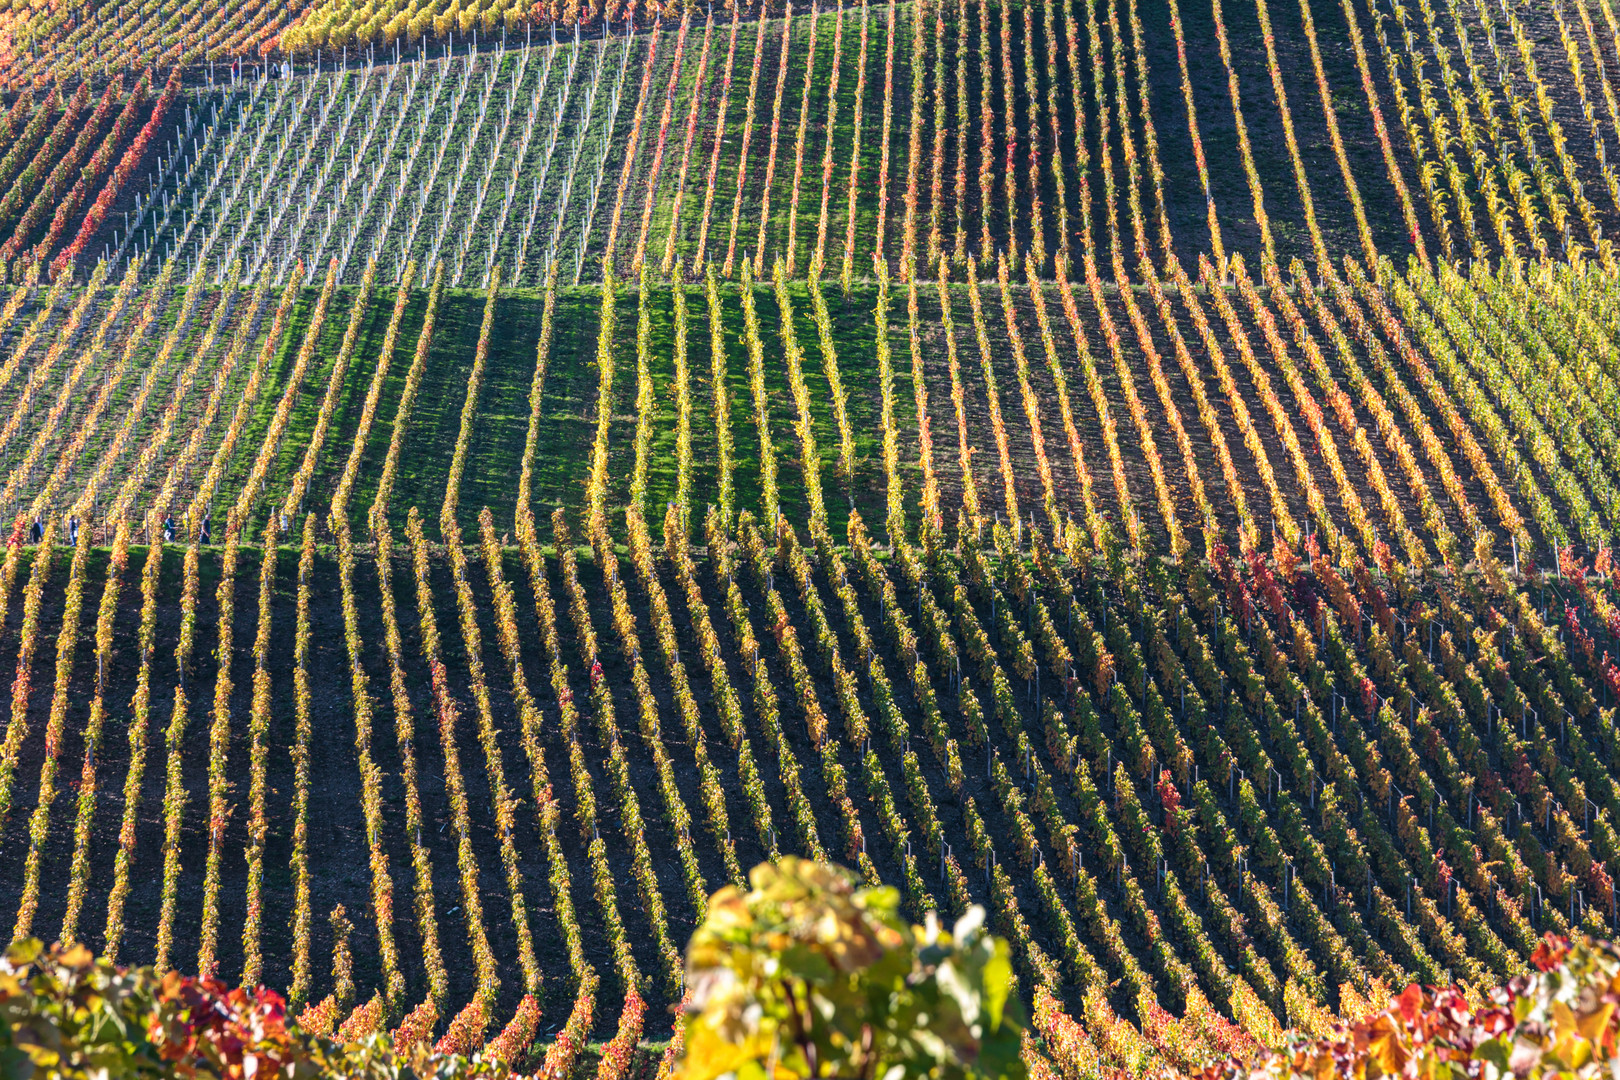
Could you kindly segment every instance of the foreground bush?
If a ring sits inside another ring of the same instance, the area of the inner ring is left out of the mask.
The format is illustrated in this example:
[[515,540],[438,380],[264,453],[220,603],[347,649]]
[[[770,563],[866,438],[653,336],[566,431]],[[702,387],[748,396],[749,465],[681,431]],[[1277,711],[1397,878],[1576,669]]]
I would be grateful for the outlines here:
[[34,1077],[115,1080],[149,1077],[288,1078],[320,1077],[389,1078],[413,1075],[440,1078],[505,1077],[509,1071],[495,1060],[434,1052],[424,1040],[399,1042],[378,1029],[340,1041],[310,1034],[286,1018],[284,998],[270,989],[228,989],[218,980],[154,974],[150,968],[121,969],[79,947],[44,949],[37,940],[25,940],[10,947],[0,961],[0,1074],[12,1080]]
[[1548,935],[1532,956],[1533,970],[1489,992],[1481,1003],[1455,987],[1436,989],[1411,985],[1382,1011],[1345,1025],[1331,1038],[1290,1042],[1286,1048],[1248,1061],[1233,1060],[1205,1069],[1199,1080],[1352,1077],[1368,1080],[1389,1076],[1432,1078],[1568,1078],[1572,1080],[1620,1075],[1620,949],[1610,942],[1585,939],[1574,942]]

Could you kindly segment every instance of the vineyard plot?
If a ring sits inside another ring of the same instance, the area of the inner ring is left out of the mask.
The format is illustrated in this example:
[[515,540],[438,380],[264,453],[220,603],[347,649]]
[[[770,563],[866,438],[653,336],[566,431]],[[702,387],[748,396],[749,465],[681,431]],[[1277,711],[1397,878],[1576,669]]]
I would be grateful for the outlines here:
[[[765,428],[756,410],[751,332],[765,353],[785,345],[781,297],[756,284],[750,308],[737,288],[658,285],[616,290],[611,336],[602,342],[603,301],[594,287],[558,292],[553,339],[574,358],[609,353],[620,372],[609,393],[609,506],[630,500],[635,460],[644,455],[643,512],[683,496],[693,516],[710,502],[740,509],[764,497],[764,431],[783,509],[796,521],[814,515],[792,378],[803,378],[819,483],[835,532],[853,509],[872,521],[886,518],[885,384],[896,431],[930,419],[927,457],[914,439],[897,438],[892,469],[908,485],[935,477],[943,526],[959,511],[1027,524],[1030,514],[1153,550],[1196,536],[1196,551],[1311,533],[1375,563],[1388,551],[1426,566],[1457,560],[1479,526],[1529,553],[1543,544],[1605,546],[1616,518],[1607,387],[1579,357],[1582,339],[1560,331],[1561,296],[1538,299],[1499,279],[1417,276],[1386,291],[1344,280],[1284,290],[1245,279],[1230,292],[1164,282],[1093,292],[1012,278],[913,290],[786,286],[802,375],[761,362]],[[248,533],[331,497],[363,425],[366,461],[386,454],[407,395],[392,521],[404,524],[399,506],[440,501],[481,327],[482,299],[451,291],[426,326],[427,296],[388,289],[342,287],[221,290],[128,280],[18,317],[17,368],[31,371],[3,431],[6,493],[27,520],[73,511],[110,540],[114,520],[156,512],[193,536],[208,517],[217,542],[232,506],[249,497]],[[487,391],[475,401],[461,527],[508,499],[522,469],[522,423],[544,302],[523,291],[501,297],[488,342]],[[601,396],[600,371],[571,363],[557,366],[544,399],[533,489],[546,502],[583,507],[579,481]],[[682,458],[675,434],[680,392],[672,362],[678,332],[685,358],[689,437],[716,450],[716,377],[725,391],[731,475],[723,480],[711,453]],[[637,369],[645,366],[651,394],[647,446],[640,446]],[[375,493],[376,470],[356,466],[355,495]],[[390,369],[371,392],[384,338],[391,340]],[[890,355],[887,377],[873,355],[880,323]],[[919,497],[905,517],[935,512]]]
[[[1158,986],[1157,997],[1179,1015],[1200,992],[1225,1009],[1248,1008],[1246,995],[1274,1010],[1333,1004],[1337,981],[1369,983],[1456,965],[1480,977],[1502,976],[1513,953],[1534,943],[1530,923],[1562,927],[1570,916],[1532,855],[1545,844],[1545,823],[1522,818],[1525,793],[1551,784],[1549,798],[1567,807],[1565,786],[1584,783],[1601,800],[1558,828],[1573,829],[1561,843],[1606,850],[1603,728],[1566,719],[1508,787],[1477,791],[1453,814],[1454,778],[1442,770],[1462,754],[1511,762],[1533,736],[1533,714],[1563,701],[1591,709],[1576,657],[1559,660],[1562,690],[1520,665],[1520,649],[1486,627],[1477,634],[1479,657],[1464,657],[1453,634],[1476,625],[1471,602],[1439,611],[1436,597],[1413,592],[1405,601],[1352,584],[1341,605],[1385,596],[1392,614],[1357,633],[1342,626],[1330,592],[1336,579],[1300,569],[1301,580],[1329,586],[1322,603],[1328,652],[1304,665],[1262,659],[1287,612],[1273,610],[1246,573],[1218,557],[1216,576],[1163,577],[1142,623],[1101,578],[1063,574],[1037,585],[1021,562],[988,563],[975,547],[932,563],[919,588],[905,584],[900,567],[873,560],[863,542],[816,567],[792,568],[803,554],[793,541],[762,549],[754,522],[739,521],[737,561],[728,580],[712,562],[697,567],[690,599],[715,619],[718,684],[736,686],[742,703],[742,733],[757,749],[739,760],[735,736],[702,722],[731,825],[727,849],[698,821],[719,811],[706,805],[696,748],[670,728],[659,738],[670,772],[638,741],[627,749],[621,781],[596,774],[597,832],[581,837],[576,824],[558,827],[559,851],[583,874],[591,840],[619,829],[616,810],[629,782],[643,806],[687,806],[694,815],[692,865],[706,884],[727,881],[731,858],[748,862],[771,850],[804,850],[810,836],[880,879],[904,882],[908,904],[992,903],[999,919],[1044,911],[1019,954],[1026,988],[1044,983],[1044,964],[1083,974],[1092,963],[1134,974],[1141,987],[1112,994],[1116,1008],[1130,1016],[1151,1001],[1140,988]],[[169,549],[150,588],[156,608],[145,724],[118,709],[94,754],[84,753],[83,704],[68,706],[57,753],[100,779],[87,847],[86,912],[111,888],[132,747],[144,737],[148,769],[136,789],[136,832],[126,838],[136,868],[165,850],[164,767],[178,753],[180,822],[170,962],[182,964],[197,946],[202,870],[214,832],[227,852],[247,844],[246,822],[229,819],[209,824],[207,726],[195,723],[176,741],[163,722],[181,693],[204,700],[222,675],[203,647],[182,675],[170,657],[189,605],[200,645],[219,634],[217,553],[198,562],[194,601],[186,601],[184,552]],[[360,779],[352,739],[335,563],[318,555],[306,580],[309,654],[305,660],[313,734],[304,781],[310,903],[370,911]],[[224,927],[239,925],[244,903],[286,914],[300,903],[286,868],[300,782],[285,752],[266,758],[266,868],[256,895],[250,895],[241,862],[223,862],[216,903]],[[622,723],[647,715],[676,726],[678,694],[666,667],[652,663],[639,704],[629,658],[611,646],[599,654],[600,669],[577,668],[573,688],[582,701],[606,690]],[[500,838],[489,823],[496,819],[480,783],[468,783],[473,859],[496,891],[484,907],[489,944],[501,972],[503,1009],[519,987],[514,938],[499,904]],[[566,961],[545,893],[546,849],[530,815],[519,813],[510,838],[531,900],[529,919],[542,972],[566,983]],[[547,579],[560,599],[574,573],[586,606],[560,623],[560,645],[573,655],[586,624],[611,642],[616,589],[586,551],[571,565],[546,557]],[[850,698],[829,678],[825,657],[856,654],[863,635],[941,629],[919,639],[926,683],[890,682],[902,657],[885,644],[875,672]],[[14,809],[6,831],[17,837],[38,798],[49,696],[42,685],[27,708],[9,793]],[[293,547],[285,548],[269,593],[271,687],[293,682],[293,626],[299,618]],[[392,740],[378,739],[371,752],[381,770],[382,848],[401,888],[410,838],[402,832],[401,758]],[[142,665],[138,650],[115,650],[105,667],[80,660],[65,683],[71,699],[121,701],[133,696]],[[1120,657],[1106,695],[1084,671],[1075,684],[1047,675],[1040,708],[1018,672],[1020,650],[1067,649],[1077,666]],[[122,956],[150,957],[164,883],[158,873],[133,873],[123,908]],[[437,833],[420,840],[432,854],[437,932],[447,943],[465,939],[453,844]],[[284,916],[266,920],[259,946],[266,979],[287,980],[299,955],[311,955],[318,974],[331,943],[321,930],[301,945]],[[449,822],[438,743],[425,730],[413,746],[426,833]],[[440,555],[426,579],[445,635],[440,649],[453,671],[470,660],[456,625],[451,572]],[[48,642],[64,620],[70,553],[59,548],[32,609]],[[660,971],[642,902],[620,890],[619,915],[639,971]],[[52,928],[63,915],[71,868],[67,858],[46,858],[35,923]],[[416,924],[421,914],[395,913],[408,1000],[428,992]],[[1486,689],[1486,679],[1506,678],[1527,707],[1517,723],[1438,686]],[[695,916],[675,864],[664,864],[655,877],[671,933],[690,927]],[[578,731],[583,768],[552,788],[564,806],[579,800],[595,756],[608,752],[593,720]],[[489,693],[502,753],[514,767],[523,760],[515,701],[497,688]],[[1357,770],[1389,767],[1390,807],[1335,795]],[[1451,852],[1472,843],[1496,845],[1502,869],[1458,871],[1458,886],[1445,875]],[[1369,878],[1333,868],[1363,848],[1347,843],[1335,822],[1342,812],[1383,856],[1366,862]],[[275,694],[264,738],[276,748],[295,739],[293,695]],[[573,753],[552,701],[543,699],[540,748],[559,763]],[[832,638],[805,637],[801,661],[787,639],[759,641],[766,611],[803,635],[826,618]],[[1564,878],[1577,915],[1601,930],[1609,916],[1592,900],[1595,880]],[[856,834],[834,807],[831,761],[863,772],[850,788]],[[1262,867],[1243,857],[1228,865],[1220,822],[1240,819]],[[356,561],[354,604],[375,613],[380,596],[372,563]],[[406,696],[418,721],[430,716],[432,692],[424,669],[406,676]],[[247,653],[235,656],[231,710],[245,716],[252,704]],[[111,625],[133,631],[141,621],[142,587],[122,593]],[[631,618],[647,628],[651,579],[625,579]],[[85,560],[81,590],[94,598],[113,574],[105,554]],[[457,734],[461,769],[469,779],[481,773],[482,753],[469,727]],[[515,549],[505,549],[518,612],[532,611],[532,596]],[[473,575],[473,598],[487,637],[498,609],[481,573]],[[682,596],[679,565],[654,556],[655,576],[666,597]],[[1406,741],[1400,694],[1424,703],[1416,721],[1427,750]],[[1224,920],[1244,912],[1277,920],[1253,941]],[[366,643],[359,660],[373,680],[387,680],[381,640]],[[227,976],[241,969],[242,945],[222,935],[216,961]],[[1361,701],[1340,692],[1343,677],[1322,664],[1365,671]],[[621,846],[606,848],[605,865],[616,881],[635,881]],[[1404,651],[1408,674],[1397,679],[1373,673],[1397,644]],[[256,632],[255,604],[237,603],[233,631],[251,638]],[[1448,904],[1477,905],[1458,931],[1435,920]],[[470,971],[451,969],[450,999],[480,992]],[[1286,703],[1277,701],[1290,685],[1306,693],[1297,736]],[[608,935],[587,935],[587,959],[606,968]],[[686,627],[675,638],[679,654],[699,658],[705,646]],[[356,978],[376,983],[374,949],[359,949]],[[527,668],[544,664],[538,639],[529,639],[517,656]],[[1141,920],[1173,920],[1176,930],[1157,944]],[[978,660],[963,652],[963,682],[941,649],[981,650]],[[1456,833],[1434,834],[1425,823],[1431,804]],[[1164,866],[1139,867],[1154,843],[1166,845]],[[575,904],[594,925],[596,900],[579,889]],[[814,717],[839,717],[818,749]],[[694,692],[700,716],[716,716],[709,690]],[[375,700],[374,723],[395,719],[386,700]],[[64,814],[54,823],[57,851],[68,845]],[[228,776],[246,768],[242,747],[233,747]],[[1145,672],[1146,703],[1124,686]],[[144,550],[132,547],[123,574],[145,563]],[[911,749],[900,734],[915,726],[926,745]],[[401,643],[413,651],[421,646],[411,619]],[[1070,822],[1080,831],[1048,833],[1041,822]],[[867,718],[872,757],[857,729],[844,726]],[[1532,590],[1520,620],[1540,620]],[[1498,676],[1480,666],[1500,654],[1507,665]],[[1436,661],[1428,661],[1427,635],[1436,619]],[[975,565],[992,569],[982,584],[970,584]],[[649,1001],[672,993],[659,975]],[[974,627],[992,627],[984,642],[965,636]],[[743,824],[769,813],[764,834]],[[2,660],[18,662],[14,631]],[[358,942],[377,932],[357,919]],[[1226,705],[1208,713],[1224,682]],[[1142,669],[1138,649],[1160,653]],[[475,702],[455,691],[464,717]],[[243,565],[258,563],[257,551],[243,548]],[[98,926],[83,927],[86,941],[97,941]]]

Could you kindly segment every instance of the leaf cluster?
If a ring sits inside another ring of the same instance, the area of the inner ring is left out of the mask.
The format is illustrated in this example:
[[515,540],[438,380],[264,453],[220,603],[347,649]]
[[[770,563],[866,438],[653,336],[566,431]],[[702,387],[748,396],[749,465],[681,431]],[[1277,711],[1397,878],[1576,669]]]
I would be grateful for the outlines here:
[[327,1076],[387,1080],[417,1076],[446,1080],[510,1075],[498,1060],[432,1052],[424,1041],[397,1055],[386,1033],[375,1031],[340,1041],[312,1035],[287,1019],[285,1000],[272,989],[229,989],[217,980],[188,977],[172,972],[160,977],[149,968],[123,969],[79,946],[45,948],[38,940],[26,939],[13,944],[0,959],[0,1076],[22,1080],[35,1077],[68,1080],[142,1080],[146,1078],[218,1078],[224,1080],[282,1077],[291,1080]]
[[1014,995],[1008,945],[984,931],[984,910],[973,907],[946,933],[931,913],[925,926],[909,926],[899,915],[899,894],[892,888],[859,888],[852,874],[833,866],[788,857],[753,869],[749,893],[730,886],[715,894],[689,946],[686,1050],[680,1071],[684,1080],[822,1078],[889,1080],[926,1076],[946,1080],[1024,1080],[1019,1054],[1022,1010]]

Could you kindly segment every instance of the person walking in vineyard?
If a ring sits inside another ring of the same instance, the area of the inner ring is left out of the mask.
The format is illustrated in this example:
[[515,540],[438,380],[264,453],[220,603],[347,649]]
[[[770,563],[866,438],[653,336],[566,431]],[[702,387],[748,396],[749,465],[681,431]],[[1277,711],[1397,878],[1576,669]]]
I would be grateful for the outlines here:
[[174,520],[172,514],[166,514],[163,523],[163,529],[164,541],[167,543],[173,543],[174,539]]
[[199,542],[203,545],[208,545],[211,541],[210,518],[206,516],[201,521],[199,536]]
[[42,521],[40,517],[36,515],[31,527],[30,535],[32,543],[37,545],[43,541],[44,529]]
[[70,546],[77,547],[79,532],[79,519],[75,516],[70,516],[68,524],[69,528],[69,534]]

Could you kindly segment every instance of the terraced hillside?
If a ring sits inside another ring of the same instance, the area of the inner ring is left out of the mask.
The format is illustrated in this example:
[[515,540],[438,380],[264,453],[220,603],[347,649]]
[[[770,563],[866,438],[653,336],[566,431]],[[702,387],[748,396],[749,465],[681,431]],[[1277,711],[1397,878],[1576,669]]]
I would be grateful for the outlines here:
[[1620,525],[1620,288],[1614,252],[1620,27],[1611,3],[1108,0],[1006,4],[930,0],[789,8],[319,2],[305,7],[19,4],[0,14],[0,508],[0,669],[14,674],[0,745],[0,910],[17,910],[12,936],[76,940],[123,960],[285,988],[307,1027],[384,1024],[526,1043],[519,1068],[612,1080],[673,1061],[668,1022],[684,996],[682,945],[716,889],[786,852],[836,860],[899,890],[910,916],[987,907],[1037,1021],[1024,1057],[1039,1077],[1138,1074],[1320,1031],[1412,980],[1485,989],[1523,970],[1542,932],[1615,932],[1617,633],[1612,547]]

